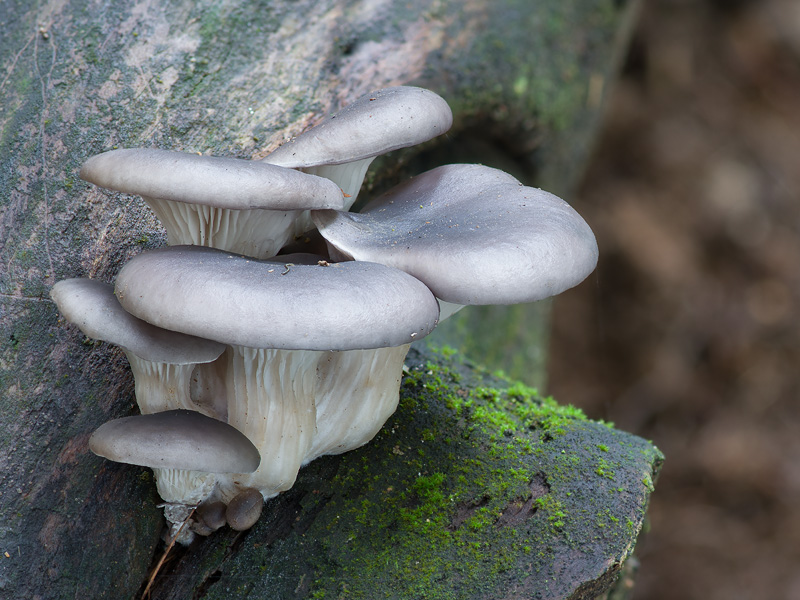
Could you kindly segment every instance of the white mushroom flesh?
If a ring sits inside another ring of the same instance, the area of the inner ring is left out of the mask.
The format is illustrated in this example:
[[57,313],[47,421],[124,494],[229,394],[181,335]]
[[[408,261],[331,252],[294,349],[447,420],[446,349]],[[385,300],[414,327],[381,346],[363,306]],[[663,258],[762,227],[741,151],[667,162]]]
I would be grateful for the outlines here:
[[227,365],[226,380],[228,401],[228,423],[246,435],[258,448],[262,458],[260,466],[254,473],[224,477],[220,483],[220,492],[224,501],[228,501],[245,487],[257,488],[266,499],[291,487],[312,444],[315,432],[316,413],[314,396],[317,364],[322,353],[313,351],[269,350],[232,346],[226,353]]
[[360,447],[371,440],[397,408],[403,363],[410,344],[400,346],[368,350],[356,350],[324,353],[318,367],[316,435],[312,446],[305,459],[304,464],[326,454],[339,454]]
[[[369,157],[346,163],[334,165],[324,165],[301,168],[304,172],[326,178],[337,184],[343,191],[345,195],[345,208],[342,210],[348,210],[355,203],[367,171],[375,157]],[[309,229],[313,227],[313,223],[311,223]]]

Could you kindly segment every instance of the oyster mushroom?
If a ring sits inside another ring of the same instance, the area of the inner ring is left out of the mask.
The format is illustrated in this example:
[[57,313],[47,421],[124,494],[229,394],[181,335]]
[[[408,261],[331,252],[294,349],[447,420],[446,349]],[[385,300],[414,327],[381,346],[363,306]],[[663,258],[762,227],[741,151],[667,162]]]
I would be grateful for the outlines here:
[[132,314],[155,325],[229,344],[229,348],[221,358],[227,401],[227,421],[254,442],[262,457],[261,465],[253,474],[239,474],[220,480],[218,497],[227,503],[245,488],[257,488],[265,499],[291,487],[300,466],[306,462],[318,431],[333,438],[341,433],[318,425],[315,401],[318,364],[325,351],[341,351],[402,346],[431,332],[438,318],[438,303],[425,285],[403,272],[372,263],[304,264],[283,256],[281,261],[261,261],[208,248],[179,246],[145,252],[128,262],[117,277],[116,292],[122,306]]
[[344,195],[337,185],[323,178],[257,161],[199,155],[155,149],[120,149],[94,156],[86,161],[80,171],[81,178],[104,188],[142,196],[166,228],[170,245],[189,244],[214,247],[263,258],[273,256],[294,235],[296,219],[308,208],[345,208]]
[[328,243],[333,259],[377,262],[405,271],[426,284],[441,302],[451,306],[531,302],[555,295],[580,283],[596,266],[598,251],[594,236],[588,225],[566,202],[543,190],[524,186],[507,173],[480,165],[446,165],[412,178],[366,205],[360,213],[326,210],[312,212],[313,220]]
[[[423,338],[443,318],[464,304],[529,302],[552,295],[579,283],[596,265],[597,247],[590,228],[566,203],[543,191],[525,187],[510,175],[478,165],[450,165],[424,173],[367,205],[360,215],[345,212],[355,200],[370,162],[378,155],[434,138],[452,126],[452,113],[443,99],[429,90],[395,86],[368,94],[257,162],[142,149],[109,152],[87,160],[80,176],[102,187],[142,195],[165,225],[172,247],[144,253],[128,263],[118,275],[115,298],[108,285],[72,279],[52,292],[63,313],[91,336],[122,345],[132,363],[176,360],[161,353],[182,355],[182,342],[160,343],[170,334],[206,347],[204,358],[177,359],[186,369],[144,386],[137,373],[137,394],[145,412],[159,412],[177,406],[207,413],[255,444],[260,459],[256,466],[196,469],[198,462],[154,467],[173,531],[197,505],[192,530],[205,535],[227,523],[236,529],[248,529],[259,517],[263,500],[291,487],[301,466],[320,455],[344,452],[369,441],[396,407],[403,360],[411,342]],[[330,256],[286,255],[273,258],[293,236],[318,225]],[[138,346],[160,351],[141,359]],[[134,331],[133,340],[118,336],[119,329]],[[103,312],[111,319],[94,321]]]
[[89,439],[89,448],[96,454],[113,461],[153,468],[156,477],[159,494],[166,501],[165,514],[170,525],[170,535],[182,534],[179,540],[186,545],[193,537],[191,530],[181,531],[181,526],[191,513],[192,509],[215,491],[218,475],[226,473],[247,473],[255,471],[261,461],[258,451],[242,432],[225,423],[191,410],[172,410],[163,412],[127,417],[110,421],[99,427]]
[[220,399],[207,396],[207,402],[198,402],[190,393],[194,369],[198,364],[214,362],[225,350],[225,344],[156,327],[126,312],[115,297],[112,285],[86,278],[74,278],[57,282],[51,290],[50,295],[64,317],[79,328],[89,338],[108,342],[121,347],[129,361],[134,376],[136,400],[142,413],[146,414],[182,408],[198,411],[221,420],[225,420],[227,407]]
[[175,469],[201,471],[212,473],[253,472],[259,466],[260,456],[255,446],[238,430],[223,422],[194,411],[179,409],[144,415],[139,415],[112,420],[100,426],[89,439],[89,448],[96,454],[116,462],[138,465],[159,469]]

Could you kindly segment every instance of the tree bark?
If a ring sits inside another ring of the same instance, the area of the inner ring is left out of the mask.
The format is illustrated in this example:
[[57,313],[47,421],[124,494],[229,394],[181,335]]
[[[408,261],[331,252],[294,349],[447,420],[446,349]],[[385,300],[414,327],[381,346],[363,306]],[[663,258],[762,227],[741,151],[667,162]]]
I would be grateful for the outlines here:
[[[104,421],[134,412],[133,381],[120,350],[88,340],[61,320],[47,293],[55,281],[80,275],[110,281],[129,257],[166,242],[163,230],[141,200],[100,191],[77,179],[78,166],[89,156],[117,147],[155,147],[256,159],[349,101],[373,89],[398,84],[421,85],[441,94],[452,106],[456,121],[450,134],[423,147],[395,153],[375,163],[363,194],[376,193],[405,175],[457,160],[490,164],[563,195],[570,191],[587,153],[598,113],[602,88],[612,71],[628,8],[613,0],[585,3],[574,0],[471,2],[415,0],[399,3],[381,0],[271,2],[162,0],[55,0],[34,4],[10,0],[0,5],[0,166],[0,558],[0,598],[130,598],[139,593],[158,548],[161,523],[154,486],[148,472],[103,461],[87,451],[87,436]],[[322,459],[304,471],[299,487],[269,503],[269,516],[248,534],[223,533],[188,549],[158,583],[158,597],[243,597],[281,588],[290,597],[346,596],[365,572],[344,562],[341,553],[353,543],[346,532],[366,528],[354,506],[377,501],[381,463],[362,462],[416,454],[430,424],[420,422],[413,411],[400,411],[390,427],[406,430],[401,456],[368,447],[343,457]],[[536,573],[550,573],[545,597],[565,597],[598,578],[575,576],[562,587],[561,571],[574,554],[606,574],[628,553],[640,524],[648,491],[634,485],[625,518],[632,519],[629,533],[603,552],[602,565],[584,551],[583,539],[563,540],[558,528],[551,528],[554,537],[506,550],[508,559],[487,561],[451,548],[452,559],[475,558],[478,570],[491,570],[494,587],[474,587],[461,566],[448,562],[426,580],[445,597],[529,597],[533,593],[519,571],[526,555],[544,552],[551,560]],[[529,489],[493,493],[486,506],[480,491],[470,500],[467,491],[447,513],[452,534],[484,507],[526,502],[554,483],[531,455],[519,465]],[[580,453],[596,430],[634,448],[648,459],[617,470],[615,477],[650,478],[658,454],[635,439],[582,421],[557,449]],[[371,565],[390,597],[425,597],[426,591],[399,593],[418,579],[416,549],[404,546],[394,558],[401,566]],[[425,478],[440,473],[450,483],[459,459],[434,453],[415,480],[410,471],[402,476],[408,503],[423,502]],[[498,515],[498,524],[468,543],[491,544],[509,528]],[[430,409],[444,416],[449,408],[432,399]],[[364,464],[361,484],[348,474]],[[452,521],[459,510],[467,516],[460,526]],[[369,519],[391,519],[379,509]],[[363,558],[377,548],[362,545]],[[569,553],[558,554],[561,539]]]

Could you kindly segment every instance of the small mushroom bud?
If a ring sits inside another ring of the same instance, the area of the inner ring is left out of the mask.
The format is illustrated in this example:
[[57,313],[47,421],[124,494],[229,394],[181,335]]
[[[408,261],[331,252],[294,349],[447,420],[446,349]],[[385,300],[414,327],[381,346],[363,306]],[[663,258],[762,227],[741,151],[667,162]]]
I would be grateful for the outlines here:
[[206,537],[226,524],[226,505],[220,501],[214,501],[212,502],[206,502],[198,506],[194,514],[195,521],[192,525],[192,530],[196,533]]
[[263,498],[260,492],[254,488],[248,488],[235,496],[228,505],[226,512],[226,517],[228,525],[233,529],[239,531],[244,531],[252,527],[257,521],[262,511],[263,503]]

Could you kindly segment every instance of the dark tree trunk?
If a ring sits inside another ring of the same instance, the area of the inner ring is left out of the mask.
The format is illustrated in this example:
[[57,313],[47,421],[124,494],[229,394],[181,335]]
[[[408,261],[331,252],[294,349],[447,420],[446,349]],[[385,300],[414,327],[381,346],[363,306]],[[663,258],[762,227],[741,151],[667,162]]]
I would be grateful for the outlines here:
[[[130,598],[140,591],[158,551],[162,518],[149,472],[104,461],[87,452],[87,437],[100,423],[135,411],[132,376],[119,349],[90,341],[60,320],[47,292],[56,281],[82,275],[110,281],[127,258],[166,241],[162,229],[142,202],[100,192],[77,179],[78,167],[88,156],[116,147],[150,147],[257,158],[360,94],[393,84],[421,85],[440,93],[452,106],[456,123],[446,139],[376,161],[366,190],[378,190],[405,174],[457,160],[497,165],[556,193],[568,193],[581,169],[595,125],[602,88],[612,72],[627,10],[618,0],[469,2],[421,0],[302,1],[294,2],[63,0],[37,4],[8,0],[0,6],[0,468],[0,598]],[[458,415],[446,394],[418,394],[425,370],[409,378],[402,407],[375,443],[342,457],[321,459],[302,472],[297,487],[267,504],[267,516],[248,534],[221,533],[179,552],[158,578],[153,597],[374,597],[375,588],[388,597],[507,598],[591,596],[602,590],[634,545],[659,454],[643,441],[582,420],[565,421],[551,437],[542,423],[510,426],[506,449],[505,431],[472,420],[470,409]],[[481,469],[467,488],[457,485],[467,463]],[[380,542],[391,539],[397,545],[390,553]],[[508,485],[494,475],[512,473]],[[465,385],[458,397],[475,394]]]

